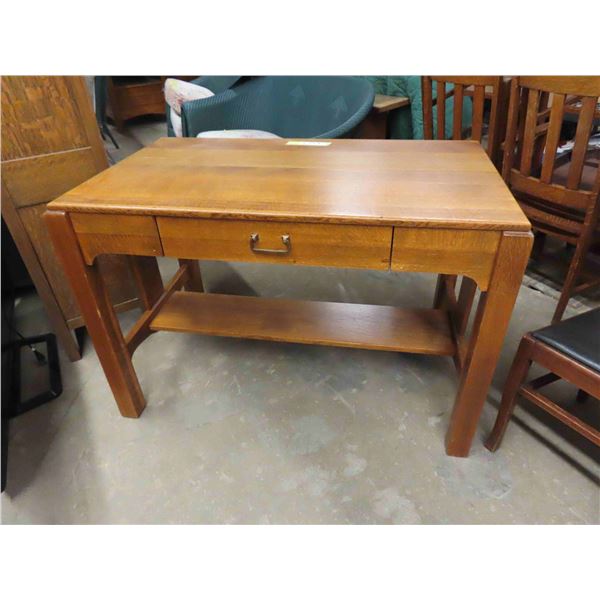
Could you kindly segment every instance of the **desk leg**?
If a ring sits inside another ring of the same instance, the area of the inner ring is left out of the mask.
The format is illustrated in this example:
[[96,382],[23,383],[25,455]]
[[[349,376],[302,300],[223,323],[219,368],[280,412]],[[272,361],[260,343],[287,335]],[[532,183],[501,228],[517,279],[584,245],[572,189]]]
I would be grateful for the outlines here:
[[129,256],[130,265],[138,290],[139,297],[144,309],[147,310],[151,309],[164,291],[164,287],[160,273],[156,257],[152,256]]
[[501,239],[492,275],[487,292],[481,294],[468,347],[446,438],[446,450],[448,455],[463,457],[468,456],[472,441],[493,375],[532,246],[532,235],[528,233],[505,233]]
[[434,296],[433,309],[440,309],[447,308],[446,302],[447,288],[450,286],[455,289],[457,277],[456,275],[440,274],[438,276]]
[[200,270],[199,265],[197,260],[189,259],[178,259],[179,265],[182,266],[187,265],[189,274],[189,278],[188,282],[185,287],[186,291],[204,292],[204,289]]
[[86,325],[95,347],[97,354],[122,415],[128,417],[139,417],[145,406],[145,400],[135,372],[116,316],[112,304],[96,263],[91,266],[86,265],[81,253],[76,235],[73,230],[69,217],[65,212],[49,211],[44,216],[57,254],[62,264],[80,307]]

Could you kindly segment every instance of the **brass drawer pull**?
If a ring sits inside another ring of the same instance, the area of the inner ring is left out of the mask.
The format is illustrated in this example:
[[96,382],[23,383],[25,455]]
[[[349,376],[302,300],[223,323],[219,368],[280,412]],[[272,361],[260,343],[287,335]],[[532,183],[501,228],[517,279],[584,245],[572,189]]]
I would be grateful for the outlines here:
[[271,254],[289,254],[291,251],[291,240],[290,235],[286,234],[281,236],[281,239],[285,247],[284,249],[278,249],[258,248],[257,245],[259,242],[259,233],[252,233],[250,236],[250,249],[254,252],[258,253]]

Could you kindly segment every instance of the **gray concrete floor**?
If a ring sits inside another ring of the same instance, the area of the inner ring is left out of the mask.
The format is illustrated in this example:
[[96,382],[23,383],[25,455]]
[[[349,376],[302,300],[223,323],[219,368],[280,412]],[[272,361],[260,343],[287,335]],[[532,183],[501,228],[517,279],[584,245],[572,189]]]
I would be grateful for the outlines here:
[[[503,382],[522,333],[549,323],[555,301],[546,294],[523,285],[471,456],[463,460],[444,455],[444,435],[457,384],[452,361],[446,358],[163,333],[152,335],[133,357],[149,405],[138,421],[120,417],[89,339],[82,360],[72,364],[61,354],[64,392],[57,400],[11,421],[8,487],[2,498],[2,523],[599,523],[598,451],[589,443],[530,406],[520,405],[499,451],[492,455],[481,445],[494,420]],[[433,275],[220,263],[201,263],[207,289],[217,292],[407,306],[429,305],[433,294]],[[37,295],[23,297],[16,310],[21,332],[31,334],[49,329]],[[588,421],[599,422],[598,402],[574,403],[575,391],[565,384],[557,384],[553,394]],[[128,137],[118,136],[124,153],[163,133],[163,123],[151,122],[134,127]],[[137,319],[137,310],[119,317],[125,330]],[[160,259],[165,278],[175,270],[174,260]],[[582,310],[575,302],[567,314]],[[27,378],[37,379],[33,366]]]

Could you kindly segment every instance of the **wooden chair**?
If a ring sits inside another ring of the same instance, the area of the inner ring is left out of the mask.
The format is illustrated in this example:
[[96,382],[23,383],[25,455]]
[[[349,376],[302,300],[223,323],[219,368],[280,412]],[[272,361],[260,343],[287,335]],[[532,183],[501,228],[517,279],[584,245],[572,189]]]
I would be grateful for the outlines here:
[[[499,171],[501,166],[503,134],[506,128],[508,85],[502,76],[422,76],[422,102],[425,139],[445,139],[446,121],[446,102],[437,102],[438,98],[454,98],[452,114],[452,140],[472,139],[481,142],[483,134],[484,112],[485,99],[491,99],[491,109],[488,128],[487,154]],[[442,300],[447,290],[451,295],[455,294],[457,276],[441,274],[438,278],[433,307],[442,308]],[[466,306],[470,306],[473,301],[476,287],[471,280],[462,279],[460,297]],[[471,128],[462,129],[464,96],[471,96],[473,101],[473,114]],[[434,106],[436,106],[436,124],[434,137],[434,120],[433,116]],[[433,82],[436,87],[436,98],[433,98]],[[446,89],[446,84],[453,84],[453,89]]]
[[[571,296],[600,283],[600,277],[578,285],[586,254],[597,228],[600,184],[600,171],[597,166],[592,189],[585,189],[581,182],[588,143],[592,129],[600,90],[600,77],[554,77],[529,76],[513,78],[511,86],[509,110],[502,174],[533,226],[538,237],[533,256],[540,256],[544,236],[549,235],[575,246],[552,322],[560,320]],[[553,181],[564,113],[572,106],[573,95],[581,102],[571,159],[565,185]]]
[[[491,110],[488,127],[487,154],[499,170],[502,156],[501,150],[502,136],[506,126],[507,104],[507,87],[502,76],[423,76],[422,81],[422,98],[425,139],[434,139],[433,106],[436,106],[437,124],[435,134],[435,139],[445,139],[446,103],[437,101],[437,99],[454,97],[452,116],[452,140],[473,139],[481,142],[484,128],[484,105],[486,98],[491,100]],[[473,116],[471,128],[465,131],[462,127],[463,113],[463,101],[465,96],[471,96],[473,101]],[[433,82],[436,86],[436,98],[433,98]],[[452,84],[453,88],[446,91],[446,84]]]
[[[565,379],[579,388],[578,399],[582,399],[589,395],[600,398],[600,345],[598,335],[600,331],[600,309],[595,309],[583,314],[525,335],[522,340],[507,379],[499,412],[493,430],[484,445],[492,452],[499,447],[519,395],[529,400],[600,447],[600,432],[537,391],[542,387],[560,379]],[[524,382],[532,362],[539,364],[550,372],[526,384]]]

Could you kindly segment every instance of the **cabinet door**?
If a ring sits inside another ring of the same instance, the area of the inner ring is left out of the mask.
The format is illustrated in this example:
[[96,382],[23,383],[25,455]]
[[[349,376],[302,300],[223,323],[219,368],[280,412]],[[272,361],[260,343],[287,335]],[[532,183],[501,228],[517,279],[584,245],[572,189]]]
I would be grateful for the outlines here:
[[[8,76],[2,78],[2,146],[1,150],[3,203],[2,212],[49,313],[59,311],[59,315],[53,314],[51,320],[56,330],[58,321],[71,328],[82,325],[79,309],[55,255],[41,217],[47,203],[108,167],[108,163],[85,82],[82,77]],[[118,308],[126,308],[136,304],[135,294],[125,257],[113,257],[103,261],[103,269],[110,284],[111,296]],[[64,334],[58,336],[65,345]],[[48,298],[49,289],[53,297],[51,302]]]

